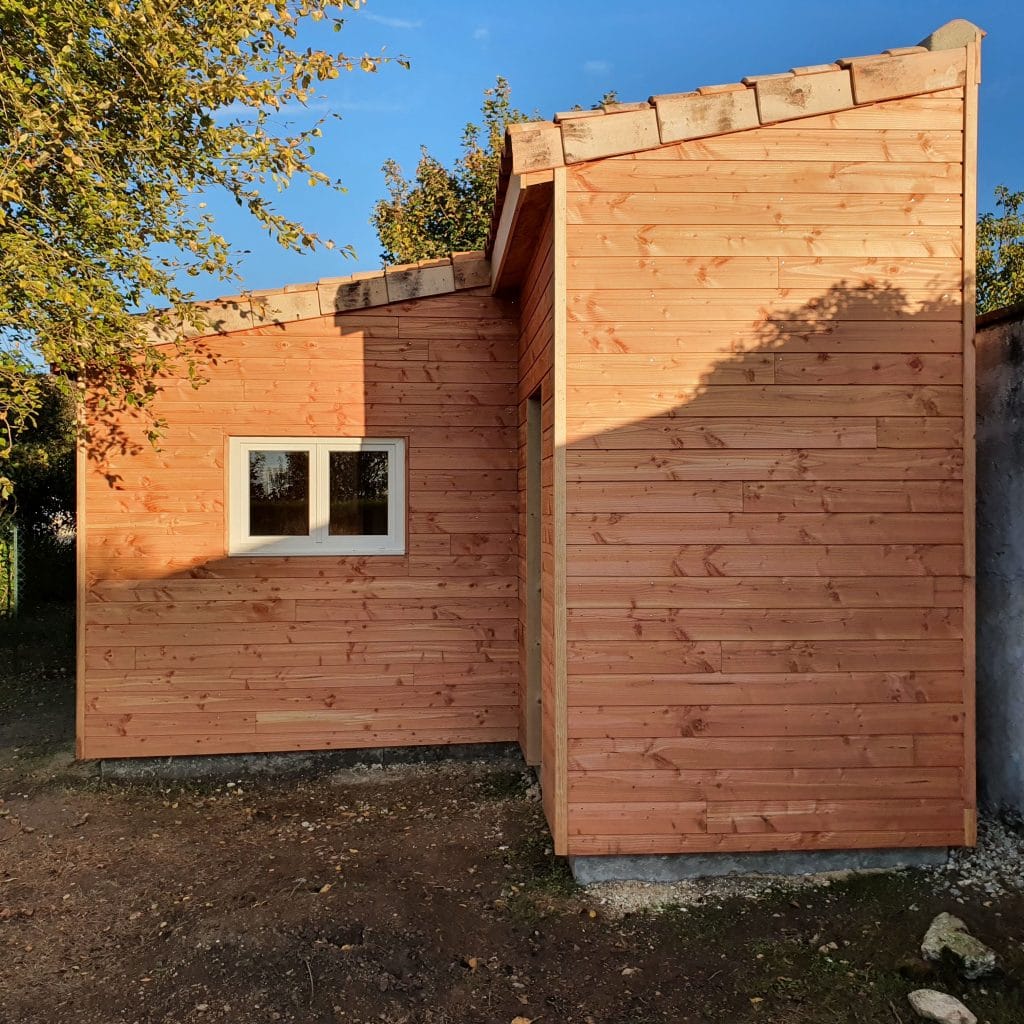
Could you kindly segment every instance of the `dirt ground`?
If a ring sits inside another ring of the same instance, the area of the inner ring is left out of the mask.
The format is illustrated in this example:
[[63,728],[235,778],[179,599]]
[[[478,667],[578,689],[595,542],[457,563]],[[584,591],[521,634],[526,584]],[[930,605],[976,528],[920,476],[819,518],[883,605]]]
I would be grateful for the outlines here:
[[[518,1018],[545,1024],[630,1024],[727,1022],[911,1024],[908,991],[931,986],[955,993],[991,1024],[1024,1021],[1024,901],[1020,893],[951,892],[948,873],[906,872],[860,876],[797,889],[765,884],[744,898],[730,882],[704,887],[702,901],[687,907],[660,906],[658,894],[645,893],[648,908],[615,915],[596,894],[575,888],[563,864],[551,856],[531,780],[516,763],[446,764],[344,772],[314,779],[130,785],[100,780],[94,766],[72,762],[70,677],[62,667],[4,646],[0,637],[0,1023],[5,1024],[214,1024],[218,1022],[309,1022],[313,1024],[510,1024]],[[950,967],[929,968],[918,956],[919,941],[935,912],[953,911],[999,953],[1002,973],[983,982],[961,982]]]

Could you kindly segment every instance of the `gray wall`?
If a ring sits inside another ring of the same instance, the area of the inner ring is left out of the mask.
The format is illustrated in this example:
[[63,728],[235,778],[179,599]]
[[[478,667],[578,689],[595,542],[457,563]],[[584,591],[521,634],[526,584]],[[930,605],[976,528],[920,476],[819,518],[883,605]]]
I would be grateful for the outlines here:
[[1024,305],[978,320],[977,519],[978,726],[979,798],[985,807],[1024,812]]

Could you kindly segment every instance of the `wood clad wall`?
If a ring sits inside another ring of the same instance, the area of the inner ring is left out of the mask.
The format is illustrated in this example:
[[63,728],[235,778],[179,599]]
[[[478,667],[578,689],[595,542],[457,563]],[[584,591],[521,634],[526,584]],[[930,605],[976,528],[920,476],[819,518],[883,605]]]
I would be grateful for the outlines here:
[[540,777],[545,812],[550,823],[554,822],[556,745],[553,714],[555,677],[554,650],[553,446],[554,420],[553,362],[554,314],[553,267],[554,258],[552,218],[549,212],[537,237],[534,252],[520,289],[519,402],[519,462],[521,503],[519,532],[520,632],[520,743],[526,751],[527,657],[525,653],[528,580],[526,542],[526,496],[527,400],[539,390],[541,399],[541,692]]
[[973,785],[965,766],[965,733],[973,729],[964,668],[964,599],[963,382],[964,92],[952,90],[572,167],[568,170],[567,509],[569,848],[570,854],[939,845],[969,841]]
[[[205,387],[171,384],[156,407],[170,425],[160,451],[152,451],[129,420],[123,424],[140,451],[87,465],[84,482],[85,642],[79,739],[81,757],[115,757],[514,740],[517,720],[517,311],[512,304],[472,291],[208,338],[217,358]],[[225,452],[228,435],[407,437],[408,551],[404,557],[225,557]]]

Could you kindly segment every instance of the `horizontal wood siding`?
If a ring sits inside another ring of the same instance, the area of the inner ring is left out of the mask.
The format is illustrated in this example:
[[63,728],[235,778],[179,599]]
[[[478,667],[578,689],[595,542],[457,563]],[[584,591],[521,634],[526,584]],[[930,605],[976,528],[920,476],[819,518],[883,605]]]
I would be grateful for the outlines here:
[[[504,741],[516,738],[518,650],[517,310],[481,289],[205,339],[213,358],[202,388],[172,381],[155,406],[169,426],[159,449],[150,448],[130,416],[120,421],[132,450],[87,463],[82,487],[88,523],[83,540],[85,569],[82,757],[118,757]],[[406,437],[408,501],[407,555],[366,557],[226,557],[225,444],[230,435]]]
[[937,845],[964,842],[970,783],[963,748],[974,718],[965,698],[964,633],[973,623],[963,584],[965,541],[963,394],[963,93],[948,91],[568,168],[567,537],[569,853],[654,853]]

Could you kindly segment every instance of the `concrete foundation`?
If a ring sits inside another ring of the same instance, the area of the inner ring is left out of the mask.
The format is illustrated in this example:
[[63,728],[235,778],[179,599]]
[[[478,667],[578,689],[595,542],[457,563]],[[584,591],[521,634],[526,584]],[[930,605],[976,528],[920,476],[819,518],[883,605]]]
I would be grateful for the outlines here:
[[992,810],[1024,813],[1024,304],[978,319],[977,494],[977,699],[979,799]]
[[657,855],[589,856],[568,858],[576,882],[583,885],[605,882],[634,881],[661,883],[733,875],[807,875],[828,872],[941,866],[947,862],[948,850],[944,847],[928,848],[856,850],[795,851]]
[[427,763],[451,760],[486,760],[521,756],[516,743],[482,743],[476,744],[366,748],[345,750],[228,755],[182,756],[178,757],[109,759],[99,762],[101,777],[127,781],[216,779],[260,776],[293,777],[314,776],[356,766],[384,767],[393,765]]

